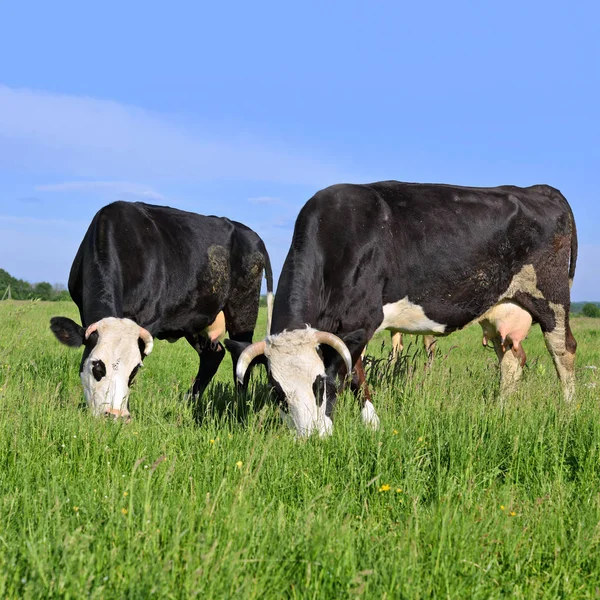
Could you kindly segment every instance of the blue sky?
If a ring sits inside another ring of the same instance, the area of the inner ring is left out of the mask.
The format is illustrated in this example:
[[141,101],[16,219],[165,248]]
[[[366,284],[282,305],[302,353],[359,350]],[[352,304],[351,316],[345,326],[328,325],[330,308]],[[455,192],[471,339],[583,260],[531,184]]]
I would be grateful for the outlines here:
[[168,2],[45,3],[22,1],[0,7],[0,266],[21,279],[66,283],[70,264],[91,217],[101,206],[115,199],[140,200],[235,218],[254,228],[265,239],[277,274],[284,261],[298,209],[320,188],[343,181],[360,182],[388,179],[482,185],[547,183],[560,189],[572,204],[578,225],[580,250],[573,300],[600,299],[600,238],[600,207],[595,180],[600,169],[600,6],[595,2],[359,2]]

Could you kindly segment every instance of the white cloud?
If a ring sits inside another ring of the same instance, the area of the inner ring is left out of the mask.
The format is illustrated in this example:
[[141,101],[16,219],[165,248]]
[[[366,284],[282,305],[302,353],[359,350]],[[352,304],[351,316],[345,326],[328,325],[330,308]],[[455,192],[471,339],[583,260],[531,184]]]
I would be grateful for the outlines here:
[[145,180],[170,179],[190,181],[222,179],[264,181],[322,186],[346,179],[335,168],[310,155],[288,150],[273,142],[250,141],[240,133],[237,137],[222,132],[211,134],[194,130],[191,124],[178,124],[169,116],[114,102],[86,97],[63,95],[26,89],[14,89],[0,85],[0,166],[13,171],[61,173],[69,177],[103,180]]
[[40,185],[35,187],[35,191],[52,192],[80,192],[84,191],[98,192],[104,195],[119,197],[132,197],[156,200],[163,200],[166,198],[150,186],[129,182],[103,181],[70,181],[61,183]]

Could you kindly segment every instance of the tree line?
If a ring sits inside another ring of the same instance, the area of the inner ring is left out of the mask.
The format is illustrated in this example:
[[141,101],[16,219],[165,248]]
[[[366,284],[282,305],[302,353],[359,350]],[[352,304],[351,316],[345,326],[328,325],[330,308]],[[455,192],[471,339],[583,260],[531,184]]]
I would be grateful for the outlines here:
[[48,301],[63,301],[71,299],[69,293],[63,284],[51,284],[47,282],[41,282],[32,284],[24,280],[15,278],[3,269],[0,269],[0,299],[9,297],[15,300],[29,300],[38,299]]

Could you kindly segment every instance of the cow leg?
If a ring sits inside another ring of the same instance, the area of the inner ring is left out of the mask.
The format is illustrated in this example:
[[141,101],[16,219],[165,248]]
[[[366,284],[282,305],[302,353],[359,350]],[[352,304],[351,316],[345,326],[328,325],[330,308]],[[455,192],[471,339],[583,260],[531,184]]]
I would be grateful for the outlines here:
[[423,335],[423,341],[427,357],[426,365],[425,369],[426,371],[430,369],[433,363],[437,338],[431,335]]
[[361,357],[359,357],[354,367],[354,374],[352,388],[360,401],[362,400],[361,416],[364,424],[369,428],[375,430],[379,428],[379,419],[374,408],[370,391],[367,385]]
[[555,318],[554,328],[550,329],[541,324],[545,340],[546,345],[552,357],[557,373],[562,385],[564,397],[565,401],[570,401],[574,399],[575,391],[575,359],[577,344],[570,327],[568,311],[561,305],[555,304],[551,304],[551,308],[554,310]]
[[516,391],[518,383],[521,378],[525,361],[525,354],[521,346],[517,349],[507,347],[503,345],[502,340],[498,335],[491,340],[500,364],[500,400],[505,399]]
[[191,392],[192,397],[197,400],[200,398],[214,376],[225,354],[225,350],[220,343],[212,344],[207,339],[202,336],[186,336],[187,340],[193,348],[197,351],[200,361],[198,374],[196,376]]
[[390,356],[390,362],[395,363],[399,354],[403,349],[402,336],[401,332],[396,331],[391,333],[392,350]]

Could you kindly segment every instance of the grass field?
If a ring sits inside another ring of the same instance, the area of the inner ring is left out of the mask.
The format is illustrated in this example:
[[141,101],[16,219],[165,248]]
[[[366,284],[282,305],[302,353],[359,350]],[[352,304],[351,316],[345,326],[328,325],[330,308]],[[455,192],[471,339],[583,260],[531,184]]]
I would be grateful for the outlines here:
[[[197,354],[185,343],[157,342],[131,393],[133,420],[129,425],[92,419],[81,405],[83,396],[78,374],[80,353],[57,343],[47,325],[53,314],[78,318],[74,304],[1,302],[0,313],[0,598],[348,598],[597,598],[600,593],[600,320],[573,320],[578,343],[577,400],[565,406],[551,361],[537,326],[525,344],[529,359],[520,392],[502,406],[494,399],[498,386],[495,353],[482,349],[479,327],[440,340],[434,368],[426,375],[413,344],[395,376],[378,363],[369,372],[382,428],[376,432],[364,430],[353,398],[345,393],[338,404],[333,437],[299,441],[279,422],[276,410],[264,401],[264,376],[257,377],[254,406],[225,411],[214,410],[233,400],[230,361],[224,363],[206,396],[206,416],[199,426],[181,398],[197,369]],[[380,357],[384,334],[371,343],[370,352]],[[255,337],[262,337],[265,326],[262,312]]]

